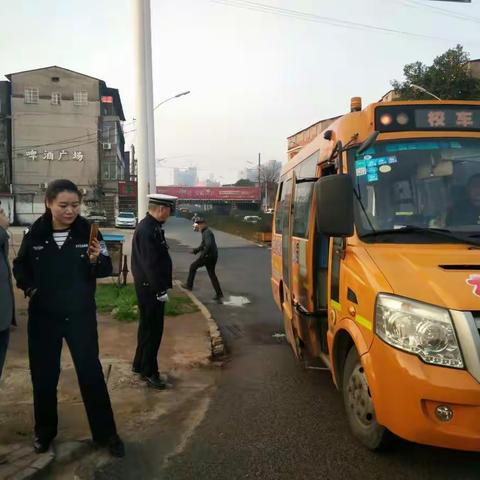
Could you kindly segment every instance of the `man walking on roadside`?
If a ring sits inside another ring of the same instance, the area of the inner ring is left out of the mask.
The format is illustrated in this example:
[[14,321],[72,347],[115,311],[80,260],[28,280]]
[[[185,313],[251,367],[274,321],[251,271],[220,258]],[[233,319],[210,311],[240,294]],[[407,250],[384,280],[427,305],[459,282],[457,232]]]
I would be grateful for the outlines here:
[[150,194],[149,199],[148,212],[146,216],[138,225],[134,234],[132,244],[132,270],[140,313],[137,346],[132,369],[134,373],[139,373],[148,386],[160,390],[166,388],[166,380],[159,375],[157,356],[163,334],[164,322],[165,303],[168,299],[167,289],[172,288],[172,263],[162,226],[174,210],[176,197],[159,194]]
[[197,270],[202,267],[205,266],[216,294],[214,300],[220,301],[223,297],[223,293],[216,275],[215,269],[218,258],[218,250],[213,232],[209,229],[205,219],[198,217],[196,223],[202,235],[202,241],[200,246],[192,251],[193,254],[201,253],[199,257],[191,264],[187,284],[183,286],[189,290],[193,290],[194,281]]

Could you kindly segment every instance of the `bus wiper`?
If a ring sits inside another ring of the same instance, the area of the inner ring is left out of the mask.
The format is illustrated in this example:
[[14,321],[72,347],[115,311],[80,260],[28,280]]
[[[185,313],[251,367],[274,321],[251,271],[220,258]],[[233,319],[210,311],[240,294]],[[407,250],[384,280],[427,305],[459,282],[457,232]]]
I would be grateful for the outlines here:
[[446,229],[422,227],[411,225],[407,225],[400,228],[394,229],[377,230],[376,232],[370,232],[363,235],[361,237],[374,237],[384,235],[391,235],[402,234],[417,233],[440,236],[454,240],[458,242],[479,246],[480,245],[480,241],[476,241],[469,237],[458,235],[450,230]]

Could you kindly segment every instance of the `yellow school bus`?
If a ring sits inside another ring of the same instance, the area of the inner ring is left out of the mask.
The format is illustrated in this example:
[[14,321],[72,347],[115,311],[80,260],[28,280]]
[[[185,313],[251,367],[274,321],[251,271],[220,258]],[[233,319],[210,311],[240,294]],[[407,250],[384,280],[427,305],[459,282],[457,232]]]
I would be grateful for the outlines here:
[[480,452],[480,102],[452,101],[419,101],[415,102],[379,102],[363,109],[354,107],[299,150],[283,168],[277,195],[272,238],[272,293],[283,315],[286,335],[297,358],[307,363],[324,362],[330,370],[336,387],[342,392],[347,416],[353,435],[372,451],[381,447],[395,435],[417,443]]

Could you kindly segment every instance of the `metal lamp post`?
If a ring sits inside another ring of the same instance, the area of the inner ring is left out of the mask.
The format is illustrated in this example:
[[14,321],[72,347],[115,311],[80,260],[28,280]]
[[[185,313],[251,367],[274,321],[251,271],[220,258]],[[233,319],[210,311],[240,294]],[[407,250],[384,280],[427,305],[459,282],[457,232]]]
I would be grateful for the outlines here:
[[184,91],[186,92],[182,92],[174,96],[168,98],[162,101],[154,107],[154,111],[160,107],[163,104],[169,101],[191,93],[190,91]]
[[154,158],[154,135],[153,100],[152,62],[151,33],[150,0],[133,0],[134,20],[134,37],[136,45],[136,107],[137,129],[137,144],[136,148],[138,173],[137,179],[138,191],[138,216],[142,217],[147,210],[147,194],[154,192],[156,188],[155,184]]
[[423,87],[420,86],[412,83],[410,83],[410,87],[414,87],[413,88],[429,95],[438,100],[441,100],[441,98],[430,92]]

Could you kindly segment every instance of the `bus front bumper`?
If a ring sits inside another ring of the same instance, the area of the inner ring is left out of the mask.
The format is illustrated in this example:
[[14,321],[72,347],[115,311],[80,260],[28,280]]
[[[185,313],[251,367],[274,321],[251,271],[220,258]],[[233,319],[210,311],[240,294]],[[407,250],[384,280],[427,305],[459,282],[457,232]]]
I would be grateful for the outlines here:
[[[366,372],[378,422],[400,437],[415,442],[435,446],[461,450],[480,451],[480,383],[466,370],[442,367],[426,364],[416,356],[393,348],[376,336],[369,351],[361,358]],[[449,421],[439,419],[436,412],[438,407],[447,407],[454,413]]]

